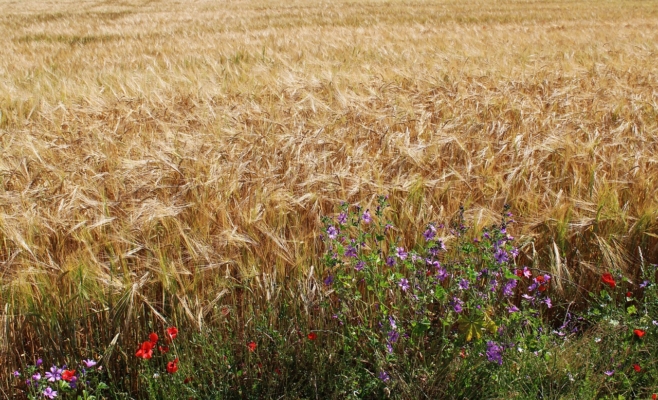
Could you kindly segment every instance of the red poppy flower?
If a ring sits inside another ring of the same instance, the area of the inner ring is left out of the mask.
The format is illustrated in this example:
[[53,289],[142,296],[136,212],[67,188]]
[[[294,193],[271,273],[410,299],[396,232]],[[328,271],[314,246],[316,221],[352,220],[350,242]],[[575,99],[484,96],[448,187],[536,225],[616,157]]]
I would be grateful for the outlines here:
[[610,273],[604,273],[602,276],[602,281],[606,284],[610,286],[611,288],[615,288],[616,287],[616,283],[613,277]]
[[252,341],[253,342],[249,342],[247,346],[248,346],[249,350],[249,351],[254,352],[256,350],[257,346],[257,344],[256,343]]
[[634,329],[633,332],[638,338],[642,338],[645,334],[646,332],[642,330],[638,329]]
[[641,370],[641,368],[639,364],[633,364],[633,368],[636,372],[640,372]]
[[151,333],[149,336],[149,341],[155,344],[158,340],[158,335],[155,333]]
[[61,379],[65,380],[63,381],[68,381],[70,382],[75,376],[75,370],[64,370],[61,375]]
[[658,398],[658,394],[654,393],[652,396],[652,400],[657,400]]
[[153,358],[152,357],[154,343],[150,341],[144,341],[140,346],[137,351],[135,355],[140,358],[147,359]]
[[159,351],[164,354],[168,353],[169,349],[169,347],[167,346],[158,346]]
[[544,281],[544,277],[540,275],[539,277],[538,275],[535,279],[537,283],[543,283]]
[[522,278],[523,276],[523,271],[521,270],[516,269],[515,272],[515,273],[517,276]]
[[309,340],[313,340],[317,339],[317,334],[314,332],[310,332],[307,336]]
[[172,326],[172,327],[167,328],[167,330],[166,330],[168,335],[171,339],[172,340],[176,338],[178,333],[178,329],[177,328]]
[[631,292],[627,292],[626,295],[626,297],[632,297],[632,293]]
[[166,368],[168,373],[172,374],[176,372],[178,370],[178,366],[177,365],[179,361],[179,360],[177,357],[175,360],[167,363],[167,367]]

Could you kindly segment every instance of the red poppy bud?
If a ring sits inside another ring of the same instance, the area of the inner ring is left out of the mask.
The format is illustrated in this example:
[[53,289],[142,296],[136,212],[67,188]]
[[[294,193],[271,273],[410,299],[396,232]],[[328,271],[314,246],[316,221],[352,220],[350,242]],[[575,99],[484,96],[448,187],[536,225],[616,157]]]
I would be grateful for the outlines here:
[[149,341],[153,343],[156,343],[158,340],[158,335],[155,333],[151,333],[149,336]]
[[64,370],[61,375],[61,379],[65,381],[69,381],[70,382],[75,376],[75,370]]
[[309,340],[313,340],[317,339],[317,334],[314,332],[312,332],[307,335],[307,336]]
[[641,368],[639,364],[635,364],[634,363],[633,368],[636,372],[640,372],[641,370]]
[[154,347],[154,343],[149,341],[144,341],[140,346],[137,351],[135,355],[140,358],[147,359],[153,358],[152,357],[152,352]]
[[170,339],[172,340],[176,338],[178,333],[178,329],[177,328],[172,326],[172,327],[167,328],[167,333]]
[[167,367],[166,368],[168,373],[172,374],[176,372],[178,369],[178,368],[177,364],[179,360],[177,357],[174,361],[170,362],[167,363]]
[[634,329],[633,332],[638,338],[642,338],[645,334],[646,332],[642,330],[638,329]]
[[610,286],[611,288],[615,288],[616,287],[616,283],[613,277],[610,273],[604,273],[602,276],[602,281],[606,284]]
[[159,351],[164,354],[168,353],[169,349],[169,347],[167,346],[158,346]]
[[626,293],[626,297],[632,297],[632,293],[630,291]]
[[256,343],[252,341],[253,342],[249,342],[247,346],[248,346],[249,350],[249,351],[254,352],[256,350],[257,346],[257,344]]

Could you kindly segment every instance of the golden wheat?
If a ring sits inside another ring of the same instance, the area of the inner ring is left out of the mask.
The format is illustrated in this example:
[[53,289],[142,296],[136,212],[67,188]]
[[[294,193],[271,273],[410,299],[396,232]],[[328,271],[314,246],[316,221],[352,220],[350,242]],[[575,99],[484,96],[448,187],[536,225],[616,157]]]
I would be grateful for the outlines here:
[[[331,1],[208,1],[2,2],[0,64],[0,257],[3,322],[11,310],[27,310],[49,293],[74,293],[99,305],[118,295],[117,307],[130,317],[141,306],[158,314],[174,299],[191,322],[200,329],[227,290],[239,285],[261,291],[268,301],[279,293],[275,280],[297,278],[304,304],[317,297],[319,215],[331,213],[342,200],[369,206],[377,194],[389,194],[402,242],[413,244],[428,221],[448,218],[464,203],[477,229],[493,221],[507,201],[517,214],[526,262],[587,287],[597,270],[620,268],[633,278],[641,252],[646,262],[658,261],[658,3],[647,1]],[[22,334],[3,329],[3,348]]]

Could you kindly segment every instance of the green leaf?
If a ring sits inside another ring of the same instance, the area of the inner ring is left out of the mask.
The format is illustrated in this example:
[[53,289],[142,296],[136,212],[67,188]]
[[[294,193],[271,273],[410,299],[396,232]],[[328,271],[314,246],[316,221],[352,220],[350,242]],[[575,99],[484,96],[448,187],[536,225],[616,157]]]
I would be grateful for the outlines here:
[[474,282],[477,278],[477,272],[472,268],[468,268],[467,273],[467,275],[469,279],[469,281]]
[[417,336],[421,335],[426,332],[430,329],[430,321],[426,318],[422,321],[416,321],[412,322],[412,333]]
[[507,269],[504,270],[504,275],[505,279],[509,280],[512,279],[516,280],[520,280],[520,277],[519,277],[509,270]]
[[446,292],[444,288],[440,286],[437,286],[435,289],[434,297],[439,301],[441,302],[445,300],[446,296]]
[[626,310],[629,315],[633,315],[637,313],[637,310],[635,306],[633,305],[630,306],[626,309],[628,310]]

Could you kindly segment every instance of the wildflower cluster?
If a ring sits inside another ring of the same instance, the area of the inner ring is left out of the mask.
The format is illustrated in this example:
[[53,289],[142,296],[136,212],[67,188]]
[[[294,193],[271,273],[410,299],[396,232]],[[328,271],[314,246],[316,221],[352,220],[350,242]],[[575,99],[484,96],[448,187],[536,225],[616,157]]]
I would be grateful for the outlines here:
[[[634,282],[626,277],[619,271],[606,271],[601,274],[601,280],[602,288],[598,295],[591,293],[593,306],[588,311],[588,318],[594,320],[601,320],[605,322],[611,327],[625,332],[622,339],[630,359],[620,359],[610,358],[604,374],[612,380],[616,379],[616,372],[622,371],[626,373],[645,374],[645,366],[653,363],[653,359],[646,356],[644,350],[646,343],[658,337],[658,316],[654,313],[658,306],[658,287],[655,282],[655,277],[658,270],[658,265],[641,265],[640,270],[642,274],[639,278],[639,282]],[[605,346],[610,344],[596,337],[596,345]]]
[[53,365],[49,368],[45,367],[42,359],[38,359],[33,365],[28,365],[23,372],[16,370],[13,374],[14,378],[19,379],[24,386],[27,397],[31,400],[37,399],[74,398],[89,400],[95,400],[101,391],[109,387],[100,380],[102,369],[94,359],[82,360],[77,367],[72,368],[65,365]]
[[[153,351],[156,347],[162,355],[169,353],[170,345],[177,336],[178,334],[178,329],[172,326],[166,329],[165,336],[166,345],[158,345],[159,337],[155,332],[150,333],[148,340],[141,343],[136,351],[135,356],[144,359],[151,359],[153,356]],[[167,362],[166,370],[170,375],[178,371],[178,366],[179,358],[177,357],[172,361]]]
[[367,352],[375,355],[374,364],[379,366],[380,381],[387,382],[391,379],[390,370],[401,367],[401,355],[432,346],[454,349],[444,360],[447,364],[459,355],[463,358],[468,354],[479,354],[493,364],[502,365],[505,351],[520,344],[505,341],[528,326],[536,324],[543,311],[552,307],[550,296],[551,275],[515,265],[519,252],[507,228],[514,222],[508,208],[504,210],[500,223],[486,228],[480,235],[474,235],[464,223],[463,209],[449,224],[429,223],[417,243],[403,243],[392,222],[386,218],[388,205],[385,197],[380,197],[374,213],[344,204],[337,218],[324,218],[325,232],[322,237],[327,248],[324,256],[325,274],[324,283],[332,301],[328,304],[341,329],[345,331],[355,347],[369,347]]

